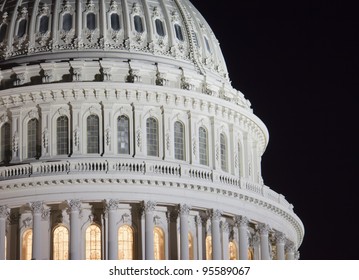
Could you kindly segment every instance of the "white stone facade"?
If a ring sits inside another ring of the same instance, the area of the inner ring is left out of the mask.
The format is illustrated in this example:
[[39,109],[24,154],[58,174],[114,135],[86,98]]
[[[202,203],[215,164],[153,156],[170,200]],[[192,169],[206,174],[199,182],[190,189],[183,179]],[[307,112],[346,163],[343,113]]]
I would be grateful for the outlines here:
[[[54,231],[59,224],[69,231],[69,259],[87,259],[86,231],[91,224],[97,225],[101,232],[100,259],[118,259],[118,233],[120,226],[127,225],[133,229],[133,259],[159,259],[153,229],[158,227],[163,233],[163,259],[247,259],[295,259],[304,234],[304,227],[285,198],[264,185],[261,174],[261,157],[268,143],[269,137],[266,127],[252,112],[249,101],[231,86],[221,51],[212,31],[200,14],[187,0],[167,0],[69,1],[50,0],[46,1],[11,2],[1,5],[0,42],[1,69],[0,112],[0,141],[2,165],[0,169],[0,259],[24,259],[24,233],[32,228],[32,259],[54,259]],[[211,257],[205,244],[211,236]],[[235,257],[231,256],[230,246],[235,246]],[[64,23],[71,17],[71,26]]]

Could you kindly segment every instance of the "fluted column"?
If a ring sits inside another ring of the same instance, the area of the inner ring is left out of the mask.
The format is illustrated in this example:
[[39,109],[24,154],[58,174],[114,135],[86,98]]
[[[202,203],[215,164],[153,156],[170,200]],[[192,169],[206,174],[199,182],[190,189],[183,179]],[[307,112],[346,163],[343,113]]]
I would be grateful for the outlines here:
[[5,250],[6,246],[5,245],[6,237],[5,239],[6,233],[6,220],[7,220],[9,216],[10,210],[7,206],[0,206],[0,260],[5,260],[6,253]]
[[79,247],[81,240],[80,217],[82,209],[81,201],[76,199],[72,200],[68,200],[67,202],[69,210],[70,220],[70,259],[73,260],[78,260],[81,258],[80,251],[80,245]]
[[222,211],[216,209],[212,211],[211,219],[212,227],[212,259],[215,260],[220,260],[222,256],[221,255],[221,243],[220,224],[220,220],[222,216]]
[[228,222],[221,222],[222,238],[222,248],[223,260],[229,260],[229,236],[230,228]]
[[152,201],[147,201],[144,206],[145,216],[145,259],[148,260],[153,260],[154,258],[154,213],[156,205],[156,202]]
[[286,256],[287,260],[294,260],[295,258],[295,247],[293,243],[294,242],[288,242],[286,245],[285,250],[286,248]]
[[188,260],[189,258],[189,250],[188,231],[188,217],[190,209],[190,206],[189,206],[185,204],[181,205],[179,210],[180,218],[180,244],[181,252],[180,250],[181,256],[181,260]]
[[116,213],[119,208],[119,204],[120,204],[119,200],[115,200],[111,199],[107,201],[106,202],[106,209],[108,213],[108,259],[111,260],[117,260],[118,258],[118,233],[117,224]]
[[239,216],[238,218],[237,216],[236,222],[238,226],[239,232],[239,259],[242,260],[247,260],[248,258],[248,249],[249,245],[248,238],[248,218],[243,216]]
[[269,245],[269,231],[270,229],[268,225],[264,224],[259,224],[258,227],[259,232],[260,236],[260,241],[261,255],[261,259],[264,260],[270,260]]
[[197,233],[197,248],[196,246],[197,254],[197,258],[198,260],[202,260],[203,258],[203,241],[204,237],[203,232],[202,218],[200,215],[196,215],[198,216],[195,216],[195,221]]
[[277,256],[277,260],[285,260],[285,246],[286,238],[285,234],[281,233],[277,233],[276,236],[276,246]]
[[33,216],[33,226],[32,247],[32,259],[39,260],[43,259],[42,252],[41,248],[42,248],[43,237],[42,234],[41,226],[42,214],[43,216],[45,210],[44,205],[42,201],[38,201],[29,203]]

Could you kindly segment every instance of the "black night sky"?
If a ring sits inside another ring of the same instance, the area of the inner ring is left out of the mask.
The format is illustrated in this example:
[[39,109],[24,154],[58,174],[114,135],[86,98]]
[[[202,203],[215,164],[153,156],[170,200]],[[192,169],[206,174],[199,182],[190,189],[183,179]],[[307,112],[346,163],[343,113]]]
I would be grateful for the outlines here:
[[262,161],[263,182],[274,190],[285,195],[289,202],[293,204],[296,214],[302,219],[306,231],[304,241],[300,249],[301,259],[359,259],[359,245],[357,241],[359,229],[358,168],[358,103],[355,98],[359,93],[358,89],[359,30],[357,9],[350,7],[346,1],[281,1],[233,0],[191,0],[209,23],[221,45],[233,86],[242,92],[251,102],[255,114],[261,118],[268,128],[270,135],[270,141]]

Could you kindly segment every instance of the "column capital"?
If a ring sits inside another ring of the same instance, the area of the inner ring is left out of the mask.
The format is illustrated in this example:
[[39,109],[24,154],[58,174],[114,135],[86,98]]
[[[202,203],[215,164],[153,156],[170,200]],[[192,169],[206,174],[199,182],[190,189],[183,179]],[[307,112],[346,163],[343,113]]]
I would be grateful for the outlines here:
[[117,199],[106,199],[105,202],[106,211],[114,211],[118,210],[120,205],[120,201]]
[[78,199],[74,199],[72,200],[68,200],[66,201],[68,208],[69,211],[72,212],[81,212],[82,210],[82,204],[80,200]]
[[181,204],[179,207],[178,212],[181,216],[184,215],[188,216],[191,208],[191,206],[187,204]]
[[285,249],[287,253],[293,253],[294,255],[295,251],[295,246],[293,242],[292,241],[288,241],[285,246]]
[[178,216],[178,211],[174,210],[176,209],[172,209],[167,212],[167,216],[166,216],[168,221],[173,223],[177,222]]
[[4,206],[0,206],[0,219],[7,219],[9,217],[10,213],[10,208],[6,205],[2,205]]
[[144,204],[144,209],[145,213],[150,213],[155,211],[155,208],[157,204],[157,202],[153,201],[146,201]]
[[224,222],[222,221],[220,225],[223,232],[225,233],[229,233],[230,231],[230,226],[228,222]]
[[249,222],[248,218],[244,216],[236,216],[235,219],[235,224],[238,226],[243,227],[247,227]]
[[286,235],[284,233],[278,232],[277,232],[275,236],[275,239],[277,244],[281,244],[284,245],[286,241]]
[[213,209],[211,213],[211,217],[213,221],[214,220],[219,221],[221,218],[223,213],[224,212],[218,209]]
[[268,235],[270,230],[270,229],[269,225],[263,223],[259,223],[261,224],[258,224],[258,230],[261,236],[262,235]]
[[31,209],[34,215],[35,214],[42,214],[44,210],[44,205],[43,201],[34,201],[36,202],[32,202],[28,203],[28,204]]

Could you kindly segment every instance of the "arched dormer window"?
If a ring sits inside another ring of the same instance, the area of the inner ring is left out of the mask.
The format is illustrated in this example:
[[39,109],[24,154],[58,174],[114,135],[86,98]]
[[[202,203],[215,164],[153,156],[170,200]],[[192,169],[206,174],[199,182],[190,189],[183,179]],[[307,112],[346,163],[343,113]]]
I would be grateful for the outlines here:
[[135,15],[134,18],[134,24],[135,30],[139,33],[143,33],[144,31],[144,29],[142,19],[139,15]]
[[181,160],[185,160],[185,143],[184,126],[182,122],[178,121],[177,120],[174,124],[174,151],[175,159]]
[[176,37],[178,40],[183,41],[184,41],[184,39],[182,29],[180,25],[176,23],[177,24],[174,24],[175,31]]
[[69,232],[67,228],[63,226],[57,226],[54,231],[53,234],[53,260],[68,260],[69,258]]
[[146,126],[147,146],[147,155],[150,156],[158,156],[159,154],[158,132],[158,123],[156,119],[151,117],[146,120]]
[[94,13],[90,12],[91,13],[87,13],[86,18],[86,24],[88,29],[91,30],[95,30],[96,28],[96,17]]
[[116,13],[112,13],[110,18],[111,24],[111,28],[115,31],[119,31],[121,28],[120,22],[120,18],[118,14]]
[[6,25],[5,23],[1,25],[0,30],[0,43],[1,43],[5,40],[7,31],[7,23]]
[[86,256],[86,260],[101,260],[101,230],[99,226],[94,224],[92,224],[86,229],[85,246]]
[[27,26],[27,20],[25,19],[21,19],[18,24],[17,37],[21,38],[22,37],[25,35]]
[[228,171],[227,156],[227,144],[226,137],[223,132],[222,134],[221,132],[220,137],[220,146],[221,164],[221,169],[224,171]]
[[162,229],[158,227],[155,227],[154,230],[154,256],[155,260],[164,260],[165,258],[165,246],[164,233]]
[[28,229],[23,233],[22,238],[22,248],[21,253],[22,251],[21,258],[23,260],[31,260],[32,258],[32,236],[33,234],[32,229]]
[[100,141],[99,128],[99,117],[96,115],[92,114],[87,117],[87,153],[92,154],[97,154],[100,152],[99,139]]
[[204,127],[200,127],[199,130],[199,158],[200,164],[204,165],[208,165],[208,142],[207,131]]
[[39,31],[41,34],[45,34],[48,31],[49,27],[49,17],[47,15],[43,15],[42,17],[41,15],[39,26]]
[[57,125],[56,129],[57,135],[56,134],[57,146],[57,154],[60,155],[65,155],[69,154],[69,124],[68,117],[66,116],[61,116],[57,118],[56,125]]
[[117,131],[118,149],[118,153],[121,154],[128,154],[130,153],[129,140],[129,118],[126,116],[119,116],[117,122]]
[[158,35],[164,37],[165,35],[164,25],[162,21],[160,19],[156,19],[155,22],[156,31]]
[[133,230],[130,226],[126,225],[124,225],[119,228],[118,233],[118,259],[121,260],[133,260],[133,255],[134,249],[133,251],[134,239],[134,234]]
[[8,163],[10,161],[11,157],[11,128],[9,123],[7,122],[3,124],[1,128],[1,146],[0,153],[1,159],[0,157],[0,162],[4,163]]
[[73,25],[73,18],[72,14],[68,13],[65,13],[63,16],[62,21],[63,19],[62,25],[62,29],[67,32],[71,30]]
[[27,134],[27,157],[30,158],[39,158],[41,153],[41,137],[40,132],[39,121],[35,118],[32,119],[28,121]]

